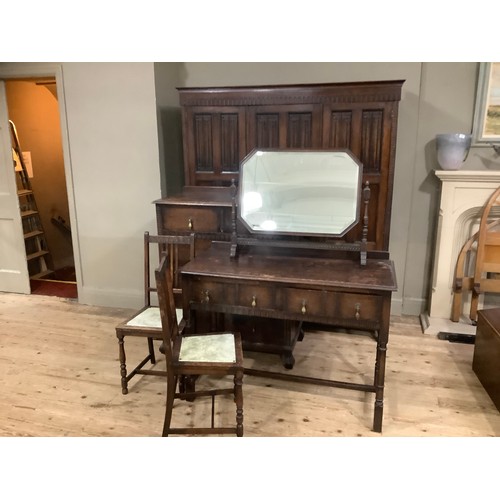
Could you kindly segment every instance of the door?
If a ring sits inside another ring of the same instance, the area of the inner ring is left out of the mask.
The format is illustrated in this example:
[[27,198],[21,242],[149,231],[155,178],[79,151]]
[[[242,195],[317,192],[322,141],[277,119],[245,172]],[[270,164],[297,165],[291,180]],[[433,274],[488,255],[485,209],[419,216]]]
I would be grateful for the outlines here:
[[30,287],[23,234],[15,176],[10,137],[4,81],[0,81],[0,291],[30,294]]

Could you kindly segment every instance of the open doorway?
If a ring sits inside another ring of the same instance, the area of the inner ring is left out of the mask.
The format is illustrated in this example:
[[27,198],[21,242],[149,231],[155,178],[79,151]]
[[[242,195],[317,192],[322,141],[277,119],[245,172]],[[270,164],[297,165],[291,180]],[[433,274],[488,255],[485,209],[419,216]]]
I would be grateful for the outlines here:
[[[30,185],[36,205],[48,252],[47,260],[50,264],[49,272],[42,276],[37,272],[36,263],[28,259],[31,294],[50,295],[77,299],[77,288],[71,230],[61,133],[59,108],[55,78],[25,78],[4,80],[9,120],[14,124],[22,153],[24,166],[28,172]],[[28,256],[30,242],[25,235]],[[20,198],[21,212],[25,202]]]

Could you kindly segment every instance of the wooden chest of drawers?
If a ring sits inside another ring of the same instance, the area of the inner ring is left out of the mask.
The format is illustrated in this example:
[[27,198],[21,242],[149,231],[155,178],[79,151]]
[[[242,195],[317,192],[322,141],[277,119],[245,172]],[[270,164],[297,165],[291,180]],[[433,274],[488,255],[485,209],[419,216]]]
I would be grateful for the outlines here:
[[487,392],[499,411],[500,411],[500,308],[479,310],[472,367]]

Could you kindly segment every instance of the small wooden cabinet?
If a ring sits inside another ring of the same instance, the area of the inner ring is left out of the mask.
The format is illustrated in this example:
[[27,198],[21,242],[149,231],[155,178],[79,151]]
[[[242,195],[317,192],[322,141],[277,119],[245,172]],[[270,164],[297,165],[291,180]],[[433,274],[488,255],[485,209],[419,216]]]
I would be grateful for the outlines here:
[[492,308],[478,311],[478,318],[472,366],[474,371],[485,389],[499,411],[500,411],[500,312],[500,308]]
[[181,194],[155,201],[158,234],[195,234],[195,253],[208,247],[211,241],[229,241],[231,230],[231,188],[219,187],[206,187],[186,186]]
[[[240,162],[255,148],[278,149],[349,149],[363,163],[363,182],[369,181],[370,187],[368,250],[388,250],[398,111],[403,80],[390,81],[239,87],[179,88],[182,117],[185,188],[195,187],[229,187],[233,179],[237,182]],[[215,232],[222,233],[226,231],[226,222],[230,217],[230,196],[215,210],[214,197],[209,190],[200,190],[157,201],[158,225],[159,232],[178,230],[186,225],[186,212],[174,208],[180,197],[183,204],[189,201],[198,208],[197,220],[203,211],[217,213],[219,218],[214,227]],[[348,242],[359,241],[361,237],[361,223],[343,237]],[[195,232],[207,233],[206,229],[194,227]],[[216,196],[221,203],[220,192]],[[166,211],[174,212],[167,216]]]

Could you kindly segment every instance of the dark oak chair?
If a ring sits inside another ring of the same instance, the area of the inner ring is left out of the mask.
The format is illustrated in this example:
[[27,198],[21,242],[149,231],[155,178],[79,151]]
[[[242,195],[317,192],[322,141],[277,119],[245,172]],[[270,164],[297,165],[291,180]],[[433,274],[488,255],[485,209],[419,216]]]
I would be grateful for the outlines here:
[[[168,262],[169,258],[166,254],[155,272],[162,327],[164,352],[166,357],[167,373],[167,384],[166,407],[162,436],[173,434],[230,434],[243,435],[243,396],[242,386],[244,366],[241,337],[239,332],[222,332],[192,335],[186,335],[179,331],[175,308],[173,284]],[[193,401],[202,396],[211,396],[211,427],[171,427],[172,413],[175,399]],[[215,427],[214,421],[215,409],[215,395],[232,394],[236,405],[236,422],[234,427]],[[184,382],[187,378],[193,379],[203,375],[211,375],[217,377],[233,375],[233,386],[206,390],[189,390]]]
[[[173,291],[177,308],[176,312],[180,323],[182,318],[181,300],[182,292],[180,284],[180,274],[178,270],[180,265],[194,257],[195,247],[194,234],[188,235],[150,235],[148,231],[144,233],[144,306],[116,327],[116,334],[118,339],[122,393],[128,394],[128,382],[137,374],[147,375],[166,376],[165,370],[142,368],[150,361],[152,365],[156,365],[156,359],[153,340],[163,340],[160,315],[158,304],[156,286],[152,286],[151,279],[152,269],[156,268],[163,255],[168,255],[169,271],[173,286]],[[124,339],[127,336],[147,338],[148,354],[133,370],[127,373]],[[156,264],[151,265],[152,258]]]

